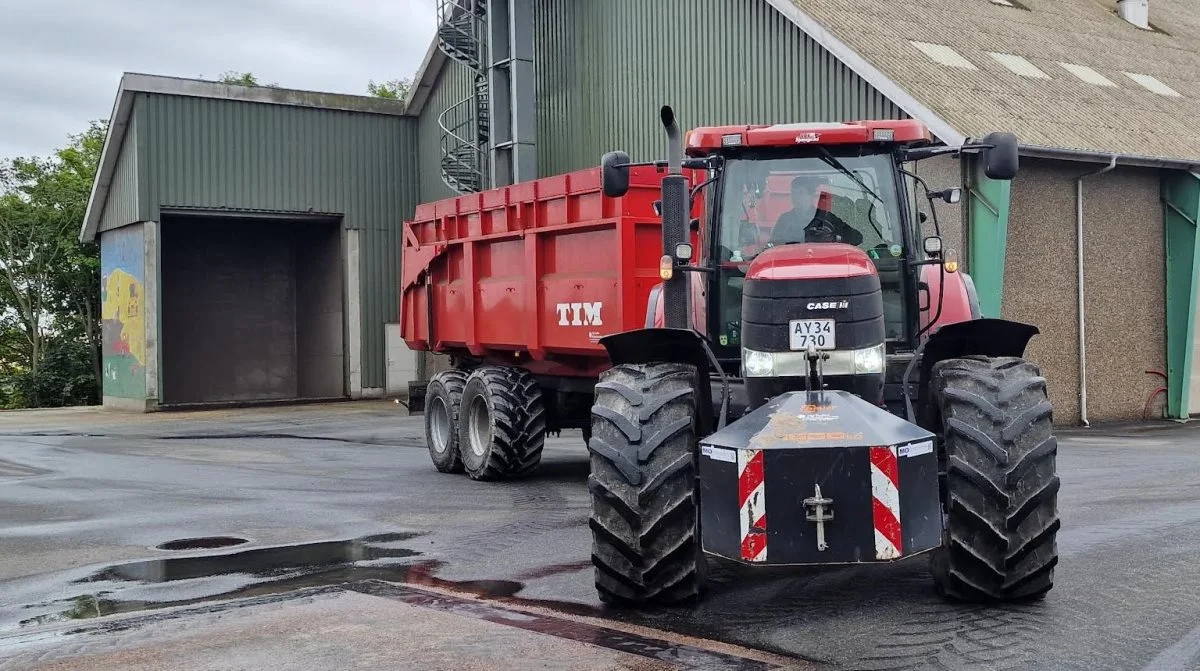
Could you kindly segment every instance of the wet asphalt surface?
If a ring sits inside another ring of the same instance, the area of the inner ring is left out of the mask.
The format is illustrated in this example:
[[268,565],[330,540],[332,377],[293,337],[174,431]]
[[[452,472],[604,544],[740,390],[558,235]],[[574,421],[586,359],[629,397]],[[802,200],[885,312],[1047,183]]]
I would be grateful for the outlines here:
[[[893,565],[812,570],[748,570],[716,564],[708,598],[698,607],[636,614],[606,612],[595,599],[588,556],[586,450],[577,431],[549,441],[541,470],[526,482],[484,483],[434,472],[424,448],[421,420],[388,403],[353,404],[144,416],[64,412],[0,414],[0,661],[6,636],[68,621],[239,597],[253,597],[346,584],[369,594],[421,583],[565,613],[609,618],[677,633],[729,642],[845,669],[1199,669],[1200,655],[1200,427],[1069,431],[1060,437],[1060,559],[1054,591],[1041,603],[1006,607],[953,606],[932,594],[926,559],[919,557]],[[232,537],[245,544],[165,551],[158,544],[202,537]]]

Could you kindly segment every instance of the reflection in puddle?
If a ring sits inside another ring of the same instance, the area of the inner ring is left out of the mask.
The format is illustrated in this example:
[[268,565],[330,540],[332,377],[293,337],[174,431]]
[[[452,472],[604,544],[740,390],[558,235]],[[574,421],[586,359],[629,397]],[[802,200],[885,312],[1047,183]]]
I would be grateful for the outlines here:
[[264,547],[215,554],[166,557],[114,565],[70,582],[64,598],[9,609],[0,603],[0,631],[17,625],[24,627],[199,603],[211,600],[268,596],[307,588],[374,581],[428,586],[506,603],[524,603],[582,615],[600,615],[595,608],[581,604],[516,597],[525,587],[524,581],[577,572],[589,568],[591,561],[552,565],[529,571],[512,580],[473,580],[453,581],[435,577],[444,564],[434,560],[416,560],[420,553],[404,545],[420,534],[410,533],[391,533],[346,540]]
[[[69,584],[87,591],[53,602],[29,605],[21,609],[20,627],[99,617],[113,614],[188,604],[217,597],[230,598],[277,593],[301,588],[366,579],[403,580],[418,552],[402,545],[418,535],[411,533],[390,533],[348,540],[265,547],[210,555],[171,557],[113,565]],[[0,608],[0,630],[10,626],[5,612]]]
[[225,554],[188,557],[176,557],[120,564],[101,571],[79,582],[116,581],[134,581],[146,583],[160,583],[231,574],[247,574],[259,577],[277,577],[298,572],[312,573],[327,568],[363,562],[405,558],[418,555],[416,551],[382,545],[409,539],[413,535],[388,534],[345,541],[335,541],[260,548]]

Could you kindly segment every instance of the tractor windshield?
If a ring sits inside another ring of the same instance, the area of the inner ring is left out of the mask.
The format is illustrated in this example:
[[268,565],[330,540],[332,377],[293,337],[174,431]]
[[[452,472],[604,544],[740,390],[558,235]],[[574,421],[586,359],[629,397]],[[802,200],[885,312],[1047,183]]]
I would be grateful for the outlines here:
[[717,300],[719,324],[715,324],[719,343],[728,346],[739,345],[742,281],[750,261],[765,249],[776,245],[809,242],[842,242],[860,247],[875,261],[883,287],[888,340],[904,338],[904,309],[901,258],[904,254],[904,235],[892,156],[887,153],[859,156],[836,156],[818,149],[822,155],[801,157],[738,159],[727,160],[722,180],[719,229],[716,234],[718,274]]

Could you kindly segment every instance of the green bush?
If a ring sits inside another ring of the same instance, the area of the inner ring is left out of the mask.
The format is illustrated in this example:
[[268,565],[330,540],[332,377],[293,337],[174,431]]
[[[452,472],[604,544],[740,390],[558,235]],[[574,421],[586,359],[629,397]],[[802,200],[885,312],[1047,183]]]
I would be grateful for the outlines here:
[[49,341],[45,354],[36,373],[31,370],[19,370],[10,372],[0,379],[0,394],[6,408],[62,407],[98,404],[99,393],[96,377],[91,365],[92,358],[86,343],[73,340]]

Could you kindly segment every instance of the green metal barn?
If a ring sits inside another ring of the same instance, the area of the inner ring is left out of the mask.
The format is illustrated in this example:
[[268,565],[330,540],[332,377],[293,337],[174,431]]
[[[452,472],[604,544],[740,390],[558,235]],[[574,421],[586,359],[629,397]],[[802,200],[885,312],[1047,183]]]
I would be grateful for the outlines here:
[[440,363],[405,349],[397,328],[400,230],[417,203],[598,164],[602,152],[622,147],[636,159],[657,158],[664,148],[655,116],[661,103],[673,104],[685,126],[917,117],[948,145],[995,130],[1014,131],[1022,141],[1023,173],[1011,184],[986,181],[971,165],[945,157],[921,163],[922,175],[936,187],[969,184],[961,207],[943,206],[944,236],[976,280],[984,313],[1036,323],[1042,330],[1029,353],[1047,374],[1059,423],[1138,419],[1145,410],[1180,418],[1200,411],[1200,331],[1196,328],[1200,137],[1190,130],[1200,114],[1200,71],[1182,64],[1200,62],[1200,16],[1182,0],[1152,0],[1148,22],[1113,0],[761,0],[431,0],[439,5],[439,26],[406,102],[129,74],[118,91],[102,165],[81,237],[100,240],[104,267],[105,405],[141,409],[181,405],[399,395]]

